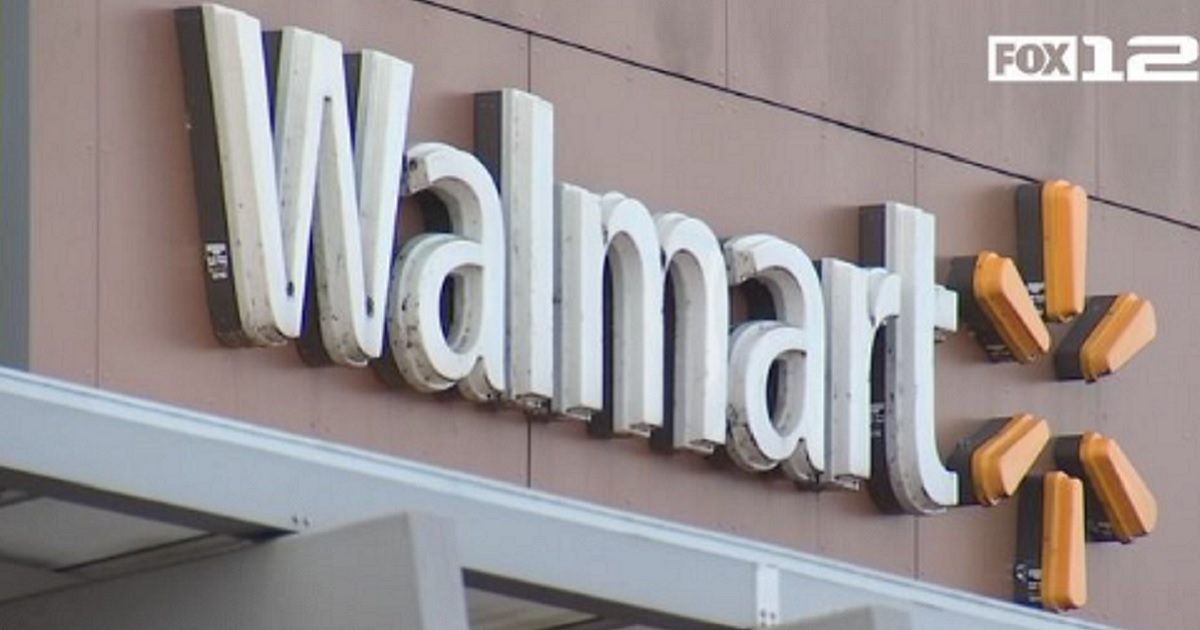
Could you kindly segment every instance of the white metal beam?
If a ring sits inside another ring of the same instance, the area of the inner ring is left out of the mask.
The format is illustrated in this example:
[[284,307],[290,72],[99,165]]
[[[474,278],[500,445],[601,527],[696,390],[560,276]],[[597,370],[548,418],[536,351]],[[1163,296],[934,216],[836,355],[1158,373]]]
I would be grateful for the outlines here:
[[881,607],[862,607],[788,625],[778,630],[912,630],[914,626],[912,625],[910,615],[904,611]]
[[[410,510],[444,516],[456,524],[463,567],[470,573],[584,596],[587,601],[604,602],[715,625],[750,628],[760,622],[760,602],[779,602],[779,624],[861,606],[887,606],[909,612],[916,628],[943,628],[1059,630],[1100,626],[752,541],[610,509],[458,473],[9,370],[0,370],[0,469],[86,487],[283,530],[322,531]],[[759,580],[763,566],[778,572],[778,580]]]

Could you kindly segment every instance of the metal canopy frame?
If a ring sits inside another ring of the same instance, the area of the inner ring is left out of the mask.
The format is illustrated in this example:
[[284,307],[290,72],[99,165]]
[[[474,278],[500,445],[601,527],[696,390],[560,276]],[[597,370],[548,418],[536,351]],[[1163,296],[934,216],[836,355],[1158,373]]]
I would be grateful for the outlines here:
[[83,497],[90,505],[167,521],[180,517],[225,525],[232,534],[251,536],[298,532],[284,541],[404,513],[424,513],[452,521],[468,585],[550,602],[566,603],[610,617],[630,618],[630,614],[662,627],[750,627],[780,625],[867,606],[906,612],[913,626],[925,629],[1030,630],[1101,629],[1106,627],[1042,612],[774,546],[611,509],[464,474],[15,371],[0,368],[0,477],[41,483],[58,497]]
[[451,529],[439,518],[416,514],[405,514],[306,536],[290,537],[275,543],[115,579],[104,580],[43,596],[24,599],[0,608],[0,625],[17,630],[108,630],[248,628],[259,630],[316,630],[335,628],[426,630],[467,630],[465,597]]

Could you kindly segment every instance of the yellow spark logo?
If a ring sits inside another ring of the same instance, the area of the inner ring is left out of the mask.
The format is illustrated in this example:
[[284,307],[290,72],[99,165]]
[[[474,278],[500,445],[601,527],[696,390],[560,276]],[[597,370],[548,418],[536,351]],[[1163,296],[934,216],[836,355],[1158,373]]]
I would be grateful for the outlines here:
[[[1157,522],[1157,501],[1115,440],[1093,432],[1052,438],[1048,421],[1023,412],[1011,417],[991,420],[957,446],[948,463],[960,476],[960,504],[993,505],[1018,493],[1019,511],[1018,549],[1014,569],[1014,598],[1017,602],[1057,611],[1078,608],[1087,602],[1084,542],[1130,542],[1151,532]],[[1018,251],[1015,259],[990,251],[952,260],[947,285],[959,294],[961,318],[990,360],[1029,363],[1050,354],[1052,339],[1047,323],[1071,326],[1052,353],[1057,379],[1094,382],[1119,370],[1156,336],[1156,321],[1152,303],[1132,293],[1094,296],[1086,295],[1087,195],[1083,188],[1058,180],[1017,187],[1016,200]],[[1052,450],[1053,470],[1039,474],[1028,474],[1048,445]]]

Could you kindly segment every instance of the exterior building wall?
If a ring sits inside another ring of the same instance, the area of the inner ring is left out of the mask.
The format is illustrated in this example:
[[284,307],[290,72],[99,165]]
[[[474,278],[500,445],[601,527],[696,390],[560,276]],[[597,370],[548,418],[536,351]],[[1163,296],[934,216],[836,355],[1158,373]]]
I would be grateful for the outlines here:
[[[507,87],[529,90],[556,105],[556,179],[636,196],[654,211],[678,210],[703,219],[722,237],[764,231],[798,243],[813,257],[856,257],[858,205],[890,200],[912,203],[936,214],[941,278],[949,257],[989,249],[1014,254],[1013,188],[1024,179],[1072,179],[1092,192],[1088,294],[1136,290],[1157,306],[1159,338],[1123,371],[1095,385],[1054,382],[1051,365],[990,365],[964,332],[938,347],[938,435],[944,453],[985,419],[1026,411],[1046,417],[1057,434],[1095,429],[1118,439],[1158,497],[1162,516],[1158,531],[1131,547],[1088,545],[1090,604],[1078,616],[1132,628],[1169,628],[1200,616],[1200,548],[1194,542],[1200,499],[1186,473],[1200,448],[1192,421],[1197,380],[1186,362],[1200,351],[1200,333],[1190,320],[1199,294],[1188,282],[1200,248],[1198,124],[1200,86],[987,84],[985,37],[1002,33],[1102,33],[1118,41],[1137,33],[1194,33],[1200,19],[1184,0],[1145,3],[928,1],[779,2],[626,0],[602,3],[364,0],[344,2],[229,1],[274,29],[293,24],[330,35],[351,50],[377,48],[415,64],[410,141],[435,140],[471,147],[473,93]],[[230,350],[217,344],[207,320],[180,62],[171,8],[195,3],[166,0],[40,0],[32,4],[30,365],[36,372],[484,475],[553,492],[763,540],[957,588],[1008,599],[1016,525],[1015,501],[992,509],[962,508],[932,519],[882,515],[864,493],[805,493],[780,480],[753,477],[686,454],[655,455],[642,440],[594,440],[577,422],[530,419],[515,411],[479,407],[452,395],[431,396],[385,387],[367,370],[306,368],[292,348]]]

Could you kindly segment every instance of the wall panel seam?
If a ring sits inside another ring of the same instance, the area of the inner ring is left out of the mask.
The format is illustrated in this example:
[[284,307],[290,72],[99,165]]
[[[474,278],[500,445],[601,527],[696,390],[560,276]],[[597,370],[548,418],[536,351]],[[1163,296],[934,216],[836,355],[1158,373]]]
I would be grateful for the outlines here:
[[[551,34],[531,29],[432,0],[413,0],[411,1],[475,19],[496,26],[528,34],[533,37],[613,61],[625,64],[637,69],[686,82],[730,96],[788,112],[887,142],[916,150],[921,153],[939,157],[971,167],[1025,182],[1037,182],[1038,178],[1007,168],[991,164],[960,154],[873,129],[763,96],[739,90],[632,59]],[[1133,203],[1089,193],[1090,200],[1143,217],[1188,230],[1200,232],[1200,223],[1192,223]]]

